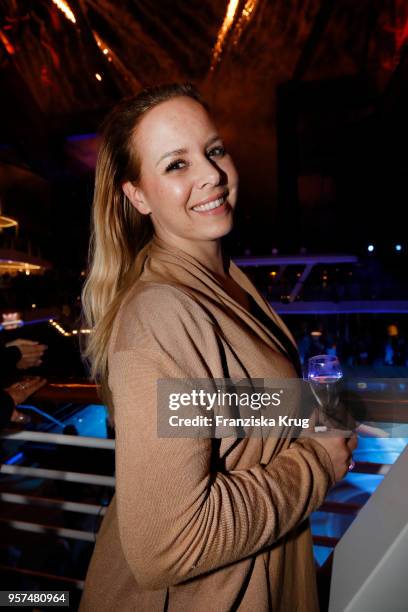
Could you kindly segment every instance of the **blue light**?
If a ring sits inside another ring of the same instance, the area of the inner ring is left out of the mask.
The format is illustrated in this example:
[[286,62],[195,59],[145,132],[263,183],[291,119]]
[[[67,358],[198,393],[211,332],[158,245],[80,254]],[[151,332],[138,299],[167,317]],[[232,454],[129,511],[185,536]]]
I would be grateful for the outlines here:
[[[343,480],[332,487],[327,496],[326,501],[333,501],[341,503],[349,503],[363,505],[383,481],[384,476],[377,474],[369,474],[354,472],[349,472]],[[408,443],[408,439],[399,437],[377,438],[359,435],[358,447],[353,455],[358,462],[379,463],[393,465]],[[311,516],[311,526],[313,535],[341,538],[354,519],[354,516],[348,516],[327,512],[314,512]],[[329,547],[315,546],[313,548],[315,558],[319,566],[323,565],[332,551]],[[379,422],[375,424],[382,428],[389,426],[396,427],[394,423]]]
[[24,457],[24,453],[20,452],[19,452],[4,462],[4,464],[11,465],[21,461]]
[[375,248],[373,244],[369,244],[367,248],[368,252],[372,253],[372,251],[373,253]]
[[400,244],[396,244],[395,246],[395,250],[398,252],[402,251],[402,245]]
[[30,410],[39,414],[45,418],[53,422],[57,425],[62,428],[66,425],[62,422],[56,419],[52,416],[36,407],[31,405],[22,404],[18,404],[18,406],[25,409]]
[[[48,323],[50,320],[48,316],[47,318],[43,318],[27,321],[20,321],[22,322],[18,324],[18,327],[33,325],[43,323]],[[3,329],[7,329],[3,326],[5,325],[0,324],[0,330],[1,332]]]
[[74,142],[78,141],[94,139],[97,135],[96,133],[86,133],[82,134],[74,134],[67,137],[66,140],[69,142]]

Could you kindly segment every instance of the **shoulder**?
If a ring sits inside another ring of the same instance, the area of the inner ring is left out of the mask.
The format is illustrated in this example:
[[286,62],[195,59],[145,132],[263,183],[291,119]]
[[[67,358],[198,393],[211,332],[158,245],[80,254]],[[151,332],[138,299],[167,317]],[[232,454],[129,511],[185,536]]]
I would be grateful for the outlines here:
[[169,337],[174,339],[181,334],[197,333],[200,328],[207,327],[213,323],[210,315],[197,299],[184,288],[172,284],[149,282],[139,282],[128,293],[119,310],[114,324],[115,330],[114,350],[124,350],[136,347],[140,347],[150,342],[152,338],[158,338],[165,342]]
[[123,316],[138,317],[147,323],[156,322],[158,318],[168,320],[172,318],[185,317],[197,315],[208,318],[209,316],[206,310],[197,298],[184,287],[180,285],[154,282],[140,282],[130,294],[123,308]]

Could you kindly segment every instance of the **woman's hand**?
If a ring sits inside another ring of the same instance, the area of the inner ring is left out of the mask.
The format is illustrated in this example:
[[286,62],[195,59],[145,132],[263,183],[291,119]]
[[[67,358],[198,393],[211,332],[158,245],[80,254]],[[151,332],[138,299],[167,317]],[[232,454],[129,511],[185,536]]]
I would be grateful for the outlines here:
[[10,342],[5,345],[7,347],[16,346],[20,351],[22,356],[16,365],[17,369],[27,369],[41,365],[43,353],[48,347],[44,344],[40,344],[34,341],[22,339],[17,339],[17,340]]
[[46,379],[45,379],[38,376],[34,377],[26,377],[21,381],[12,385],[9,387],[4,389],[12,398],[16,406],[17,404],[23,403],[26,399],[40,388],[46,384]]
[[313,439],[324,447],[328,453],[330,457],[335,475],[335,482],[342,480],[348,472],[352,459],[352,453],[357,447],[358,441],[358,437],[355,432],[349,437],[347,438],[343,436],[334,436],[332,431],[327,434],[321,434]]

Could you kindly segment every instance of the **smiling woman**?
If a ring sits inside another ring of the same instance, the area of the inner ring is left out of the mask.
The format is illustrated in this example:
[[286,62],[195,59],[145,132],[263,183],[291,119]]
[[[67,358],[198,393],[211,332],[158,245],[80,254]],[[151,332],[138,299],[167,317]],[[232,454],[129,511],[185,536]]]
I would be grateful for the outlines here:
[[232,216],[237,197],[238,177],[232,160],[225,148],[207,111],[197,100],[181,95],[154,107],[143,118],[133,136],[132,141],[135,151],[142,151],[139,182],[127,181],[123,184],[123,189],[130,202],[142,215],[150,215],[156,235],[170,244],[181,248],[192,254],[203,255],[211,260],[215,271],[222,273],[222,262],[215,241],[231,231],[233,222]]
[[[101,383],[105,399],[113,411],[107,379],[107,348],[113,322],[123,298],[139,277],[141,269],[138,264],[143,258],[143,247],[147,246],[153,235],[193,253],[202,253],[208,264],[242,302],[247,302],[246,294],[225,271],[219,238],[231,231],[233,221],[232,217],[237,198],[238,176],[230,156],[227,152],[208,113],[207,106],[194,86],[188,83],[166,85],[145,90],[135,97],[126,99],[113,109],[102,126],[102,139],[96,170],[92,226],[89,254],[89,273],[83,288],[82,298],[84,318],[93,332],[87,339],[84,356],[89,359],[92,376]],[[201,206],[208,204],[212,210],[200,210]]]
[[116,436],[116,493],[103,520],[85,583],[80,611],[217,612],[317,611],[318,605],[308,516],[322,503],[329,486],[346,473],[355,440],[331,437],[317,441],[305,438],[293,439],[293,423],[281,423],[274,437],[243,438],[238,435],[225,438],[159,438],[158,422],[167,415],[157,403],[159,379],[203,379],[212,385],[219,378],[295,378],[300,370],[296,348],[290,332],[253,285],[221,249],[221,238],[232,229],[238,184],[237,172],[201,97],[191,85],[177,84],[146,90],[115,108],[105,122],[96,173],[89,274],[82,294],[87,326],[94,328],[84,353],[91,363],[93,376],[102,383],[104,397],[114,417]]

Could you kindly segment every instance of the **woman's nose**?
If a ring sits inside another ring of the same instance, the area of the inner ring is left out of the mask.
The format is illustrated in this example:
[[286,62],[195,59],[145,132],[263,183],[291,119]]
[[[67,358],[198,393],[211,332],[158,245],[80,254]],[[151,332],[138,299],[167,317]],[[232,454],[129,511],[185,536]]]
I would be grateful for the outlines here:
[[216,163],[204,156],[200,161],[198,169],[197,180],[199,188],[203,188],[207,185],[218,185],[221,183],[223,174],[220,168],[217,167]]

